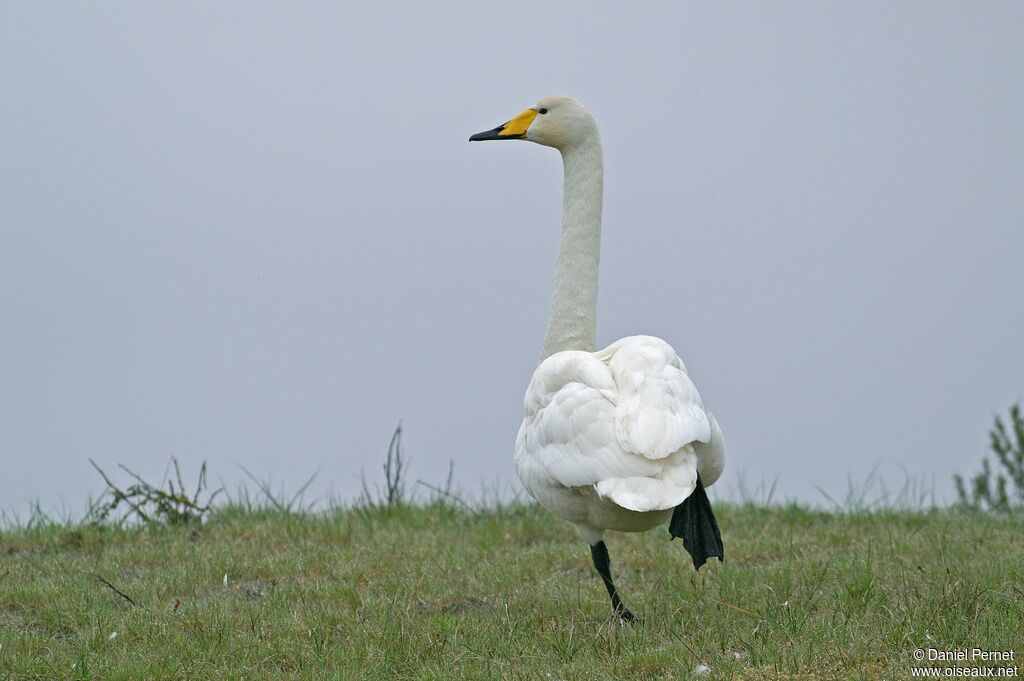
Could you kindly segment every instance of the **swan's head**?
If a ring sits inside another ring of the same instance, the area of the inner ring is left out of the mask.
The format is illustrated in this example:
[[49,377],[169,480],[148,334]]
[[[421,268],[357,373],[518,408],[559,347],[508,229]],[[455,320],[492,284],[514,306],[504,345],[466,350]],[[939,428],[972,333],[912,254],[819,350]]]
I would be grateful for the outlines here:
[[564,150],[598,138],[597,126],[589,110],[575,99],[564,96],[553,96],[541,100],[535,105],[525,110],[506,122],[493,129],[472,135],[469,141],[502,140],[513,140],[518,139],[530,141]]

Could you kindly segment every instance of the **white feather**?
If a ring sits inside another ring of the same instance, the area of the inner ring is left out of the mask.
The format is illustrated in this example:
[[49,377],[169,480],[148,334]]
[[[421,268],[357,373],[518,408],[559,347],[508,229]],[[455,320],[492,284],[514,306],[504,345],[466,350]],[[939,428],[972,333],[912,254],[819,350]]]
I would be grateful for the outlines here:
[[696,484],[699,451],[692,445],[702,446],[712,440],[713,422],[705,412],[698,393],[671,347],[665,341],[645,335],[623,339],[598,352],[563,351],[549,357],[536,369],[524,399],[525,414],[516,448],[517,469],[528,491],[556,514],[571,520],[581,514],[581,501],[589,498],[574,488],[592,486],[597,494],[588,504],[611,502],[624,510],[639,512],[661,511],[674,508],[691,494]]

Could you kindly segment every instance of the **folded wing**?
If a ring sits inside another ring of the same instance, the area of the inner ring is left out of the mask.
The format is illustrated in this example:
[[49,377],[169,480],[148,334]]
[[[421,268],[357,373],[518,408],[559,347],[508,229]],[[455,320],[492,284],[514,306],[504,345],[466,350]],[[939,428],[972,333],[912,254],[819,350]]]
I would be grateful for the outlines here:
[[672,348],[659,338],[637,336],[623,339],[596,353],[570,351],[553,354],[539,366],[528,389],[525,403],[526,413],[516,454],[522,470],[545,475],[557,484],[567,487],[594,486],[599,494],[630,510],[641,511],[668,509],[680,504],[695,489],[698,465],[696,448],[712,441],[717,425],[704,410],[699,394]]

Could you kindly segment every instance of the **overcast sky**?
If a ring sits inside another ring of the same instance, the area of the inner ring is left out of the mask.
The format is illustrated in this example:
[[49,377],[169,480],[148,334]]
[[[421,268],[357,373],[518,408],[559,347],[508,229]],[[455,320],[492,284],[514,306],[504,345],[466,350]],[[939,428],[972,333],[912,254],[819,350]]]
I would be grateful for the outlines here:
[[1,3],[0,32],[0,508],[23,509],[30,498],[75,510],[102,486],[87,459],[158,477],[173,454],[193,473],[204,459],[229,485],[243,477],[240,466],[292,489],[319,470],[313,494],[355,495],[360,469],[375,480],[392,431],[401,417],[414,480],[443,481],[450,459],[464,490],[517,489],[511,450],[544,332],[560,220],[561,170],[558,152],[527,143],[469,144],[466,140],[550,94],[574,95],[594,111],[604,138],[606,182],[598,341],[647,332],[673,343],[724,430],[729,452],[718,494],[778,478],[777,497],[819,502],[877,471],[895,489],[910,475],[949,499],[951,474],[976,469],[993,415],[1024,397],[1024,267],[1024,2],[653,3],[644,8],[588,2],[490,3]]

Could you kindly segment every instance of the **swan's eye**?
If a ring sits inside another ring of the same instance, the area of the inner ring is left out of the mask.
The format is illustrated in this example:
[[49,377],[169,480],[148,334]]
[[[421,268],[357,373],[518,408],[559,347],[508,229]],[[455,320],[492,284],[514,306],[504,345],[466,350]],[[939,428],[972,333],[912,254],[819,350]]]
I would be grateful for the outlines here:
[[543,108],[539,109],[538,113],[542,114],[546,114],[548,111],[548,109],[546,108]]

